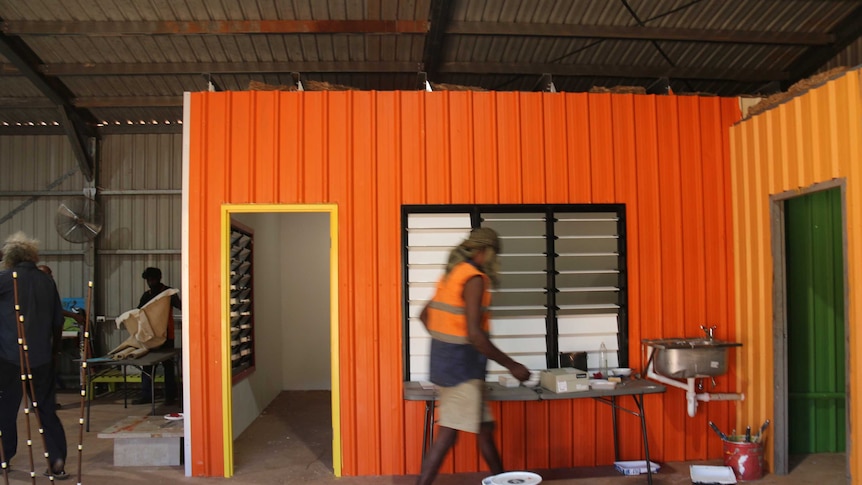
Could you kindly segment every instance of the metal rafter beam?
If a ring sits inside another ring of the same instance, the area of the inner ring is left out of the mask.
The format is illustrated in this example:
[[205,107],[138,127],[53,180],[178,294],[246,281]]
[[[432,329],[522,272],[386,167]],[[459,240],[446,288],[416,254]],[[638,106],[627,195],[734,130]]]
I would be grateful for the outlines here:
[[452,9],[449,0],[430,0],[429,16],[430,28],[426,35],[422,60],[422,69],[427,75],[427,79],[434,79],[437,75],[442,58],[446,32],[450,26]]
[[76,35],[91,36],[160,35],[202,35],[263,34],[338,34],[342,33],[369,34],[425,34],[429,27],[428,22],[420,20],[223,20],[201,21],[7,21],[2,24],[3,33],[15,35]]
[[656,78],[667,77],[673,79],[696,79],[758,83],[788,79],[788,73],[781,71],[738,69],[702,68],[659,66],[611,65],[594,65],[523,63],[482,63],[460,62],[443,62],[439,72],[448,73],[496,74],[504,75],[511,74],[540,76],[547,73],[553,76],[572,76],[630,78]]
[[[73,98],[71,101],[72,105],[78,108],[131,107],[178,107],[183,105],[183,96],[117,96]],[[0,109],[19,109],[23,108],[38,109],[55,108],[56,104],[45,98],[17,97],[0,97]]]
[[840,23],[836,27],[833,32],[835,41],[828,45],[810,49],[789,67],[790,79],[782,86],[782,90],[786,90],[794,82],[809,77],[853,42],[862,37],[862,6],[859,6]]
[[303,61],[299,62],[221,62],[199,63],[126,63],[84,64],[51,64],[42,66],[41,72],[48,76],[132,75],[216,74],[280,73],[291,72],[302,72],[381,73],[416,72],[420,71],[420,64],[416,62],[386,61],[381,62],[333,61]]
[[518,23],[498,23],[471,21],[451,21],[445,34],[553,37],[608,39],[673,41],[780,45],[827,45],[835,41],[835,36],[831,34],[799,32],[778,32],[674,28],[639,26],[616,26]]
[[40,60],[30,48],[19,39],[0,34],[0,53],[16,67],[19,73],[25,77],[46,97],[56,106],[63,121],[63,127],[70,141],[83,174],[88,181],[92,181],[94,173],[94,154],[88,147],[87,139],[98,136],[85,122],[85,118],[91,118],[90,113],[79,113],[70,102],[71,94],[65,86],[57,80],[49,78],[39,72],[37,67],[41,64]]

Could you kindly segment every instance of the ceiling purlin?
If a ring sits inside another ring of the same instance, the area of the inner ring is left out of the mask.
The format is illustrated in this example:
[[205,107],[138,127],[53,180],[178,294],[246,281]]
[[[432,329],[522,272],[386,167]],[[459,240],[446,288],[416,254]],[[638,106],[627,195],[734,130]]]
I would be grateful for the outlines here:
[[836,27],[832,33],[836,40],[828,45],[811,48],[789,67],[790,78],[781,87],[784,91],[794,83],[811,76],[849,45],[862,36],[862,4],[843,19]]
[[95,153],[88,147],[97,145],[88,143],[94,139],[98,139],[98,135],[90,123],[95,123],[95,119],[89,111],[74,107],[71,101],[71,92],[63,83],[56,79],[47,77],[38,71],[41,61],[35,53],[19,38],[0,34],[0,53],[16,67],[20,74],[27,78],[35,87],[57,107],[64,131],[69,139],[82,173],[88,181],[92,181],[94,174],[94,163]]
[[474,21],[452,21],[446,33],[462,35],[484,35],[582,38],[605,39],[644,40],[748,44],[785,45],[805,45],[810,46],[827,45],[835,42],[835,36],[831,34],[799,32],[778,32],[700,29],[639,26],[583,25],[512,23],[494,23]]
[[344,33],[367,34],[425,34],[428,30],[428,22],[408,20],[213,20],[209,21],[3,21],[3,30],[6,34],[19,35],[49,35],[53,36],[74,35],[97,37],[151,35],[223,35],[246,34],[339,34]]

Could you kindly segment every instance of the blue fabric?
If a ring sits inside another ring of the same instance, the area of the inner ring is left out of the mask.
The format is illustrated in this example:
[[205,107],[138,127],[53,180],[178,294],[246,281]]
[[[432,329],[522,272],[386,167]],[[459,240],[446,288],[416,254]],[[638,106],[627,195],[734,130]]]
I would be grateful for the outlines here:
[[12,269],[0,272],[0,360],[16,365],[19,365],[19,347],[17,341],[17,324],[12,273],[17,271],[18,301],[21,314],[24,318],[25,333],[28,347],[28,355],[31,368],[51,364],[54,344],[59,345],[59,337],[64,323],[61,302],[54,280],[48,275],[39,270],[33,262],[24,262],[17,265]]
[[432,338],[430,356],[430,381],[437,385],[448,387],[454,386],[471,379],[485,379],[487,362],[487,357],[482,354],[470,344],[457,344],[445,342]]

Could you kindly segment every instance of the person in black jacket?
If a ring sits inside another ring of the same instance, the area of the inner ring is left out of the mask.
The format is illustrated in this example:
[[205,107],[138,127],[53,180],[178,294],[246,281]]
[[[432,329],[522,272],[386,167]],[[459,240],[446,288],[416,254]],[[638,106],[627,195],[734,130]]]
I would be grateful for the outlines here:
[[[171,288],[161,282],[162,274],[160,268],[147,267],[142,274],[142,278],[146,280],[149,289],[142,294],[137,308],[139,309],[162,292]],[[178,391],[176,382],[174,364],[173,360],[163,361],[165,393],[165,405],[176,405]],[[133,404],[144,404],[152,402],[150,391],[152,385],[151,380],[154,370],[154,366],[148,366],[143,369],[142,376],[142,383],[139,397],[133,401]],[[172,310],[168,315],[167,340],[158,349],[173,349],[175,341],[175,324]],[[171,306],[181,310],[181,302],[177,293],[171,296]]]
[[[21,377],[21,348],[18,343],[18,321],[16,316],[14,286],[17,281],[17,303],[24,321],[27,352],[35,395],[30,397],[37,403],[38,415],[44,430],[44,439],[50,467],[45,474],[56,479],[69,478],[64,469],[67,452],[66,436],[61,422],[56,413],[55,374],[52,357],[59,348],[64,319],[59,295],[53,279],[37,268],[38,255],[37,242],[19,231],[7,239],[3,247],[3,269],[0,273],[0,430],[4,455],[8,462],[17,453],[17,415],[23,396]],[[13,271],[17,276],[17,280],[13,282]],[[31,393],[27,382],[27,394]]]

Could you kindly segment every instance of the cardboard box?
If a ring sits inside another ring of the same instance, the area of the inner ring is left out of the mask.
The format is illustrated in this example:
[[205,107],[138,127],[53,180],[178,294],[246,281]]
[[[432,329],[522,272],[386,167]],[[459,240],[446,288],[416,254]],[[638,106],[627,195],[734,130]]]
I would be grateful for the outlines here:
[[588,374],[586,371],[574,368],[560,368],[556,369],[549,369],[543,370],[540,377],[540,381],[543,388],[556,393],[586,391],[590,389]]

